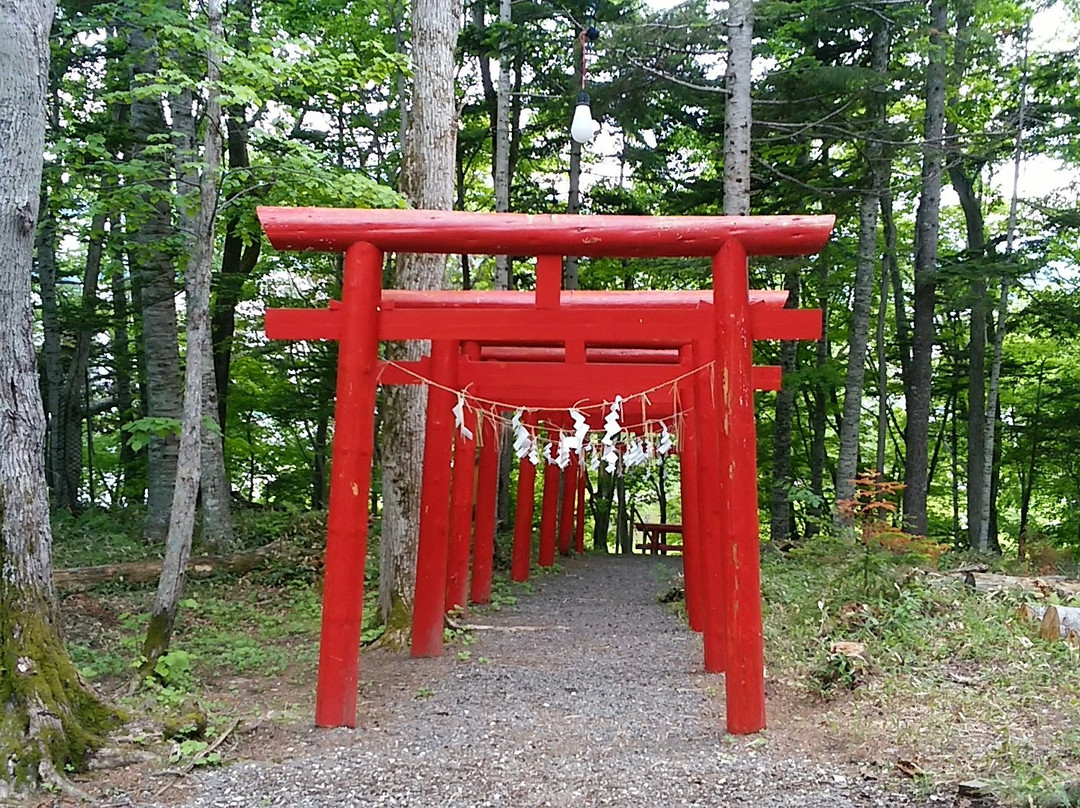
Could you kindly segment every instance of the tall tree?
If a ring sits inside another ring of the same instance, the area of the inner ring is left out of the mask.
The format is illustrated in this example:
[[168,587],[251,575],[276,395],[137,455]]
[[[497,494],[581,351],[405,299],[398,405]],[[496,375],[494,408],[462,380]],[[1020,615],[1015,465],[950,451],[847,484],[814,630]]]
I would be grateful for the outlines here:
[[927,526],[929,424],[931,408],[935,299],[939,239],[943,156],[943,132],[945,113],[947,1],[932,0],[930,7],[929,55],[926,74],[923,150],[919,204],[916,217],[914,303],[909,393],[907,404],[905,484],[903,508],[905,521],[909,529],[918,534],[925,534]]
[[727,215],[748,215],[750,211],[750,180],[752,108],[751,101],[753,26],[753,0],[731,0],[728,9],[728,53],[725,80],[727,95],[724,124],[724,191],[723,212]]
[[[413,207],[423,209],[452,209],[454,197],[454,170],[456,130],[455,85],[455,52],[459,29],[459,5],[451,0],[417,0],[412,7],[412,49],[413,79],[409,129],[405,144],[400,188]],[[426,391],[421,387],[394,387],[387,393],[383,440],[383,479],[384,501],[381,547],[380,586],[380,613],[384,619],[401,625],[398,615],[410,615],[413,595],[423,455]],[[397,256],[395,279],[397,288],[436,289],[444,285],[445,256],[408,254]],[[400,359],[416,359],[425,348],[418,342],[395,346],[394,357]]]
[[[161,96],[144,92],[134,92],[130,108],[131,160],[147,172],[147,179],[142,183],[141,203],[127,215],[133,281],[137,283],[141,304],[142,340],[145,380],[145,416],[175,420],[180,419],[182,392],[176,307],[176,269],[172,246],[175,233],[172,218],[172,194],[171,172],[159,158],[161,142],[171,138],[165,118]],[[174,431],[156,429],[149,445],[147,508],[145,535],[150,541],[164,541],[167,532],[176,471],[178,439]],[[159,64],[158,49],[149,18],[135,20],[129,29],[129,48],[137,60],[133,68],[132,89],[156,81]]]
[[858,244],[851,321],[849,332],[848,365],[845,378],[843,411],[839,432],[839,448],[837,458],[836,501],[850,500],[854,492],[854,479],[858,470],[864,381],[878,240],[877,226],[880,195],[889,181],[888,165],[884,157],[883,131],[890,31],[887,22],[879,22],[871,38],[871,68],[881,76],[870,88],[870,99],[867,110],[871,131],[865,154],[867,166],[865,186],[860,194]]
[[184,402],[176,481],[161,576],[143,650],[142,675],[152,672],[159,657],[169,646],[191,548],[197,497],[203,464],[203,434],[205,430],[203,396],[210,378],[207,365],[212,362],[209,321],[211,268],[213,260],[214,225],[220,181],[219,173],[222,145],[219,87],[221,69],[222,15],[221,0],[207,0],[207,16],[210,35],[207,53],[207,94],[203,173],[199,183],[199,208],[193,220],[193,252],[187,268],[188,320]]
[[31,266],[39,204],[49,65],[49,33],[55,4],[49,0],[0,3],[0,29],[5,33],[0,49],[0,706],[0,800],[43,782],[75,792],[61,774],[69,766],[80,766],[87,749],[101,742],[99,735],[115,718],[81,681],[60,639],[58,605],[52,580],[51,535],[44,465],[45,424],[33,343],[34,322],[31,293]]

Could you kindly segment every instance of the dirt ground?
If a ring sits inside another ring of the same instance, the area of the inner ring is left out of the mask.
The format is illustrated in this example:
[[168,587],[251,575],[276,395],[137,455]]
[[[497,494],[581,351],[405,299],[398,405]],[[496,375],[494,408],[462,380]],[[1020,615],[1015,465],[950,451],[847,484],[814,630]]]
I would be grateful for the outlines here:
[[[933,784],[920,779],[916,739],[899,737],[889,746],[860,734],[855,713],[845,715],[844,703],[822,704],[797,684],[767,674],[768,731],[753,737],[729,737],[723,730],[724,677],[702,672],[700,639],[655,598],[678,561],[594,557],[568,560],[562,573],[541,577],[532,592],[497,611],[479,608],[462,620],[487,627],[455,633],[440,659],[413,660],[404,652],[375,647],[363,650],[357,728],[328,730],[313,727],[316,636],[291,636],[280,643],[291,659],[282,672],[201,675],[198,702],[214,716],[209,750],[221,757],[220,766],[191,765],[190,756],[176,761],[177,741],[162,740],[160,723],[135,719],[117,735],[118,755],[136,762],[76,776],[74,784],[101,806],[304,805],[787,805],[797,806],[990,805],[994,802],[959,796],[954,784]],[[63,601],[70,629],[85,634],[116,631],[115,603],[84,592]],[[47,794],[32,803],[38,806],[77,805],[76,798]],[[331,790],[319,772],[333,771]]]

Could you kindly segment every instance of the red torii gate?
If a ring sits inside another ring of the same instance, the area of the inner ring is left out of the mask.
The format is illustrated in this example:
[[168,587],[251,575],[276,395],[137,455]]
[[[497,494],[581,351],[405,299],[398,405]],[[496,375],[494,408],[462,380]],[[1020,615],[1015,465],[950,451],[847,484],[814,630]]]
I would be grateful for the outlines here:
[[[748,255],[801,256],[819,251],[830,234],[834,217],[648,217],[481,214],[455,212],[260,208],[258,217],[275,248],[346,252],[341,305],[324,310],[266,312],[269,337],[339,339],[340,347],[316,717],[318,726],[355,725],[363,575],[367,533],[367,493],[370,485],[375,390],[379,380],[378,341],[430,339],[433,347],[423,375],[435,383],[429,390],[429,435],[447,435],[463,341],[486,346],[562,346],[565,361],[586,359],[590,348],[692,348],[696,365],[716,362],[710,386],[696,382],[699,404],[710,397],[716,408],[715,434],[698,434],[698,453],[715,451],[719,475],[701,484],[715,486],[716,495],[702,498],[701,517],[716,529],[701,549],[704,590],[723,610],[728,730],[734,733],[758,732],[765,724],[753,395],[752,340],[756,338],[815,339],[821,314],[752,304],[746,264]],[[382,292],[381,276],[384,251],[537,255],[536,293]],[[713,258],[713,292],[692,300],[677,293],[568,293],[560,289],[563,255],[603,257],[708,256]],[[414,656],[440,653],[447,548],[435,524],[445,518],[450,489],[450,447],[428,444],[416,579],[441,582],[439,588],[418,586],[414,608]]]

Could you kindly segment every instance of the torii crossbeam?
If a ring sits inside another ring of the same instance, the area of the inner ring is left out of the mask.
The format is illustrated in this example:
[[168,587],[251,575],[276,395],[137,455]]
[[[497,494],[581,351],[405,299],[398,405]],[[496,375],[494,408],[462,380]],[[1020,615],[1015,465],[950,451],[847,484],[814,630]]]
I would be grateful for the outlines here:
[[[273,247],[346,253],[341,303],[326,310],[267,312],[267,334],[274,339],[338,339],[340,346],[316,717],[318,726],[355,726],[363,577],[373,442],[375,393],[381,369],[378,357],[379,340],[433,340],[424,375],[438,384],[429,390],[429,434],[446,434],[461,357],[460,344],[468,340],[491,352],[516,346],[561,349],[564,363],[586,362],[590,352],[607,349],[692,349],[696,364],[716,363],[709,384],[697,376],[697,407],[714,404],[716,417],[698,421],[695,451],[715,456],[715,479],[702,479],[701,518],[712,526],[700,548],[701,588],[721,609],[729,732],[754,733],[765,726],[752,347],[753,339],[815,339],[820,331],[820,313],[782,309],[782,294],[749,291],[747,255],[797,256],[815,253],[823,247],[835,220],[830,216],[740,217],[672,217],[531,215],[412,211],[259,208],[259,217]],[[380,285],[384,251],[538,256],[536,293],[383,291]],[[560,289],[564,255],[588,257],[712,257],[712,292],[571,293]],[[425,509],[439,511],[449,500],[449,448],[439,446],[425,465]],[[427,578],[441,581],[446,569],[446,541],[427,529],[422,518],[418,565],[428,565]],[[428,626],[432,614],[442,615],[444,591],[417,590],[414,620]],[[413,646],[421,655],[441,651],[441,632]],[[493,370],[479,362],[469,372],[482,375]]]

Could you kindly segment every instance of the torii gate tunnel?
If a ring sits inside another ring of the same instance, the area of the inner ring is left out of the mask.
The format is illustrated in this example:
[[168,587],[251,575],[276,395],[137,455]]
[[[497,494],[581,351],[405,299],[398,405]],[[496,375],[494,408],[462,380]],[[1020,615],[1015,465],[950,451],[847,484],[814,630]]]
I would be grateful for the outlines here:
[[[363,210],[260,208],[257,214],[271,243],[276,249],[345,252],[342,300],[323,310],[267,310],[266,333],[276,339],[332,339],[340,342],[320,650],[315,719],[318,726],[355,726],[376,387],[430,380],[412,639],[414,657],[440,654],[446,591],[454,392],[465,387],[495,401],[537,409],[563,409],[587,401],[600,406],[633,384],[651,390],[669,380],[672,392],[654,397],[666,415],[677,413],[676,386],[692,398],[694,415],[680,439],[685,493],[697,502],[684,505],[687,597],[692,624],[704,622],[705,669],[725,672],[727,729],[734,734],[758,732],[765,723],[754,390],[779,387],[779,369],[753,367],[753,339],[813,340],[820,337],[821,311],[784,309],[785,293],[749,290],[747,256],[802,256],[819,252],[835,224],[833,216],[663,217],[498,214],[415,210]],[[414,291],[381,289],[385,252],[536,256],[536,292]],[[561,289],[563,257],[711,257],[712,292],[575,292]],[[387,366],[378,359],[380,341],[431,340],[431,355],[418,362]],[[687,380],[686,368],[712,370]]]

